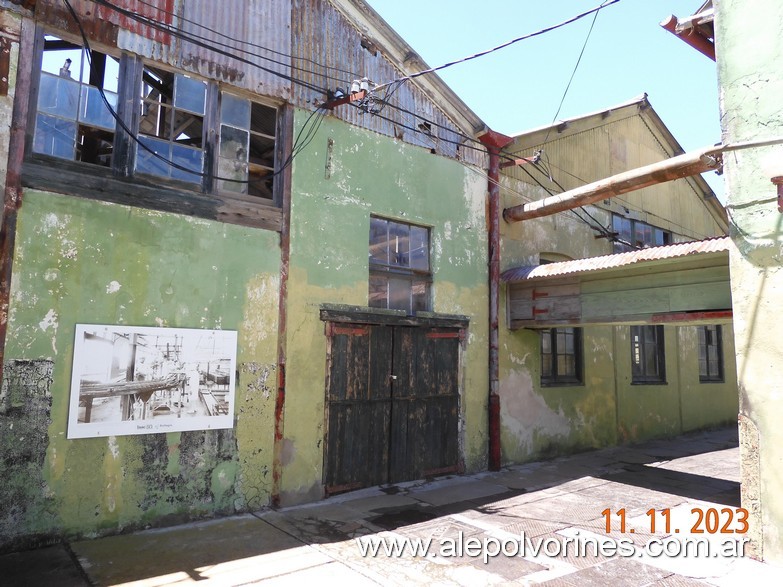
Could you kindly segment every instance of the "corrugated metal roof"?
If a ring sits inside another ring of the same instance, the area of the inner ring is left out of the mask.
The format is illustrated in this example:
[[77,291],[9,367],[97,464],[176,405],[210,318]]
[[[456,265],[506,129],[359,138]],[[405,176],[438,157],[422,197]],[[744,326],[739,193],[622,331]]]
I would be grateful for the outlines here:
[[623,267],[643,262],[669,259],[691,255],[722,252],[728,252],[730,243],[730,237],[718,237],[708,239],[648,248],[640,250],[597,257],[573,260],[540,265],[524,266],[508,269],[502,273],[501,278],[503,282],[517,282],[539,278],[553,277],[578,274],[593,271]]

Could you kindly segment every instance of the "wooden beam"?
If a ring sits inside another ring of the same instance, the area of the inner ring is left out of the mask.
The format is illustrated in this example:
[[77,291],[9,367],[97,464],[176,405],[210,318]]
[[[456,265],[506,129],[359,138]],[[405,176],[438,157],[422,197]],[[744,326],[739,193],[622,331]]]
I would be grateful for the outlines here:
[[506,221],[513,222],[536,218],[579,207],[646,187],[706,172],[720,167],[722,146],[712,146],[626,172],[571,190],[533,202],[504,209],[503,216]]

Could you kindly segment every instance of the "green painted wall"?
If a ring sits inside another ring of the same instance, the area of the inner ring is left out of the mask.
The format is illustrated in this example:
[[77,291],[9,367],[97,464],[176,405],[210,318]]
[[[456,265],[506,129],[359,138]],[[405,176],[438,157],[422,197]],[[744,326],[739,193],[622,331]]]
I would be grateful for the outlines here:
[[[464,420],[461,442],[467,471],[477,471],[486,467],[487,341],[487,273],[485,209],[486,178],[460,163],[327,117],[309,147],[294,160],[291,215],[291,246],[288,309],[285,424],[282,452],[282,504],[318,499],[322,496],[325,382],[326,378],[326,336],[318,314],[321,303],[368,305],[368,270],[369,226],[371,214],[431,227],[431,261],[433,273],[433,311],[470,316],[469,337],[465,351],[461,404]],[[306,118],[307,112],[297,112],[295,127],[298,132]],[[327,143],[333,141],[330,156]]]
[[[0,543],[52,534],[89,535],[265,506],[270,496],[280,259],[278,233],[27,190],[19,216],[0,418],[3,446],[23,447],[29,434],[46,454],[16,454],[0,462],[0,475],[4,480],[0,496]],[[238,377],[234,429],[73,440],[65,439],[75,323],[97,323],[238,330]],[[42,466],[32,472],[23,459],[32,458]]]
[[[776,192],[770,178],[783,175],[783,146],[739,150],[725,158],[725,173],[731,232],[735,247],[731,252],[731,275],[740,399],[740,439],[742,459],[742,505],[751,512],[750,533],[753,556],[783,564],[783,496],[780,491],[783,481],[783,430],[779,419],[783,409],[783,383],[779,371],[783,361],[783,342],[776,327],[780,320],[780,303],[783,290],[783,270],[781,266],[781,242],[783,238],[783,216],[777,211]],[[783,92],[783,37],[780,33],[780,24],[783,20],[783,4],[776,0],[722,0],[716,3],[716,36],[718,73],[721,92],[721,119],[724,144],[780,137],[783,133],[783,111],[780,106],[780,97]]]
[[[632,385],[631,380],[631,351],[629,326],[589,326],[583,330],[584,367],[584,386],[541,386],[540,381],[540,334],[531,330],[509,331],[501,317],[500,338],[500,375],[502,455],[505,463],[517,463],[577,451],[664,436],[734,422],[737,414],[736,375],[731,325],[724,325],[724,360],[726,368],[726,382],[722,384],[703,384],[698,382],[698,351],[695,327],[665,326],[667,385]],[[588,227],[571,214],[557,214],[548,217],[512,224],[501,222],[502,246],[502,269],[523,265],[537,265],[541,253],[552,253],[570,258],[594,257],[611,253],[610,247],[604,239],[596,239]],[[502,184],[512,189],[502,191],[502,208],[518,204],[522,195],[533,200],[542,197],[541,190],[505,177]],[[605,211],[590,206],[589,211],[606,226],[611,218]],[[501,309],[506,307],[506,287],[501,287]]]

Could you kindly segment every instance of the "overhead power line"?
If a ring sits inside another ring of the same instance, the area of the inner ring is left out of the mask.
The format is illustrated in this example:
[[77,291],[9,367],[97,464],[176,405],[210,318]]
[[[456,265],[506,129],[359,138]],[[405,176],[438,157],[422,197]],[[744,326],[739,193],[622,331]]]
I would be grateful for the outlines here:
[[609,0],[592,9],[577,15],[562,22],[519,37],[487,50],[453,61],[399,78],[375,87],[375,91],[392,83],[409,80],[445,69],[449,67],[469,61],[489,54],[505,48],[524,40],[532,38],[565,26],[619,2],[621,0]]

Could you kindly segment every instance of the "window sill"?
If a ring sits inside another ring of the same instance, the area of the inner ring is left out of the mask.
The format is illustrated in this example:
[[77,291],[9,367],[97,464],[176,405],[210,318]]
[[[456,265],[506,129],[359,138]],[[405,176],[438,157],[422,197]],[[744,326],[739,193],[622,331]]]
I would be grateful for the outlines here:
[[28,188],[166,212],[198,217],[227,223],[271,230],[280,232],[282,228],[282,212],[280,208],[265,203],[236,199],[229,196],[205,194],[168,185],[163,182],[156,183],[138,178],[124,179],[113,177],[108,169],[81,163],[61,160],[43,156],[30,156],[24,162],[22,168],[22,185]]
[[631,381],[631,385],[638,386],[661,386],[668,385],[668,382],[665,380],[658,380],[654,381]]
[[580,381],[543,381],[539,382],[541,387],[551,388],[556,387],[584,387],[584,382]]
[[320,317],[321,321],[389,325],[425,326],[449,328],[466,328],[469,324],[469,316],[440,314],[420,311],[411,317],[403,310],[393,310],[380,308],[335,304],[322,304],[320,310]]

